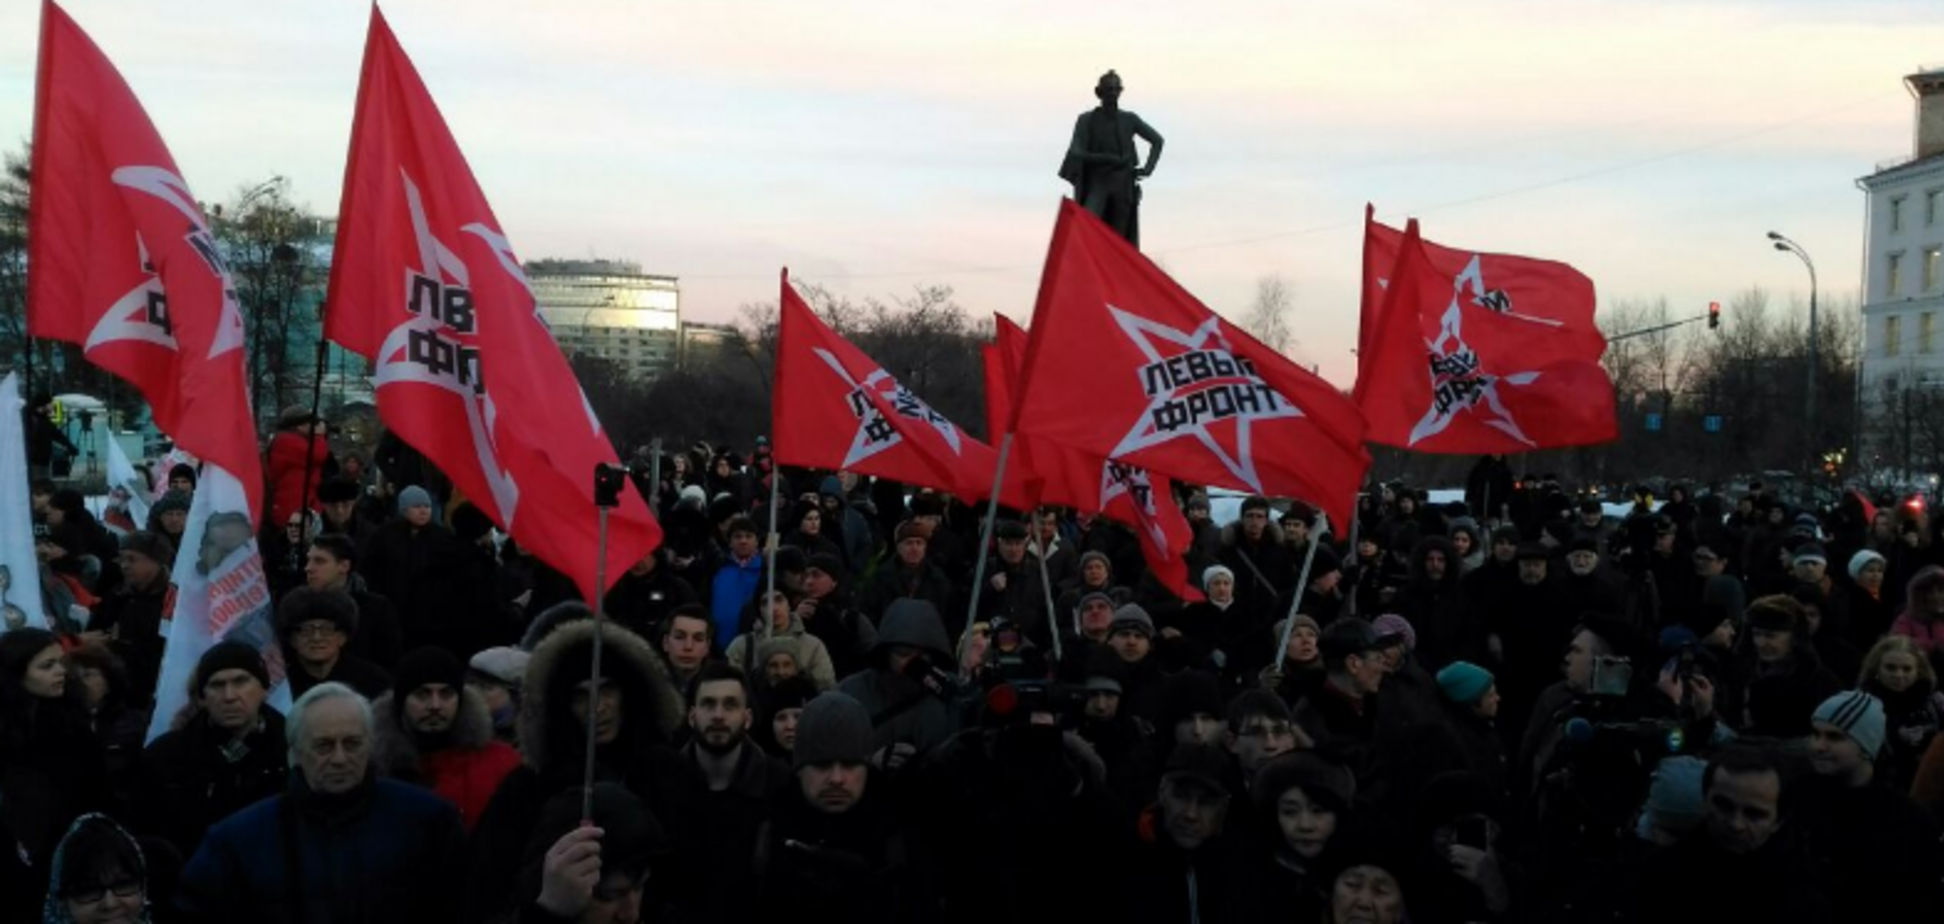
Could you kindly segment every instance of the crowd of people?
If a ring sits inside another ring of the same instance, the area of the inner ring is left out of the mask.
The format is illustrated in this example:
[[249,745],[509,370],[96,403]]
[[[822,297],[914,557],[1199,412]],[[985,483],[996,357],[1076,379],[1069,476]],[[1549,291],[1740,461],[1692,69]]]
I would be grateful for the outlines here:
[[[1620,518],[1544,476],[1513,480],[1501,459],[1481,459],[1463,502],[1439,505],[1406,484],[1370,485],[1350,526],[1320,534],[1305,504],[1250,497],[1220,526],[1205,494],[1183,491],[1196,600],[1164,587],[1126,526],[1053,508],[1001,514],[981,571],[979,511],[939,493],[843,473],[780,469],[762,440],[747,458],[705,445],[631,467],[666,539],[618,578],[597,619],[566,578],[504,537],[410,448],[387,440],[372,461],[323,453],[323,427],[292,415],[271,445],[272,506],[260,541],[284,646],[270,664],[255,646],[222,641],[203,653],[168,732],[146,741],[172,603],[169,576],[197,473],[179,466],[143,529],[102,523],[77,492],[42,479],[32,486],[43,611],[0,637],[0,837],[0,922],[374,922],[1019,921],[1242,922],[1871,921],[1944,908],[1944,692],[1944,540],[1921,504],[1851,495],[1829,509],[1795,509],[1759,486],[1734,494],[1676,485]],[[284,679],[294,700],[287,711],[268,704]]]

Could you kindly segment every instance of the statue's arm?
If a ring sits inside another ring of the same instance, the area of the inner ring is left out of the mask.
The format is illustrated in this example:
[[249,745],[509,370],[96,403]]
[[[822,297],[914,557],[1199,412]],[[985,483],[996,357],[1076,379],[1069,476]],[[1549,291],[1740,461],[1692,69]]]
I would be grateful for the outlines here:
[[1164,144],[1163,137],[1142,119],[1135,118],[1134,134],[1148,143],[1148,155],[1145,165],[1138,170],[1137,175],[1144,178],[1152,174],[1159,161]]
[[1071,157],[1083,164],[1117,164],[1120,158],[1107,154],[1088,151],[1088,120],[1092,113],[1088,112],[1080,115],[1077,119],[1069,151]]

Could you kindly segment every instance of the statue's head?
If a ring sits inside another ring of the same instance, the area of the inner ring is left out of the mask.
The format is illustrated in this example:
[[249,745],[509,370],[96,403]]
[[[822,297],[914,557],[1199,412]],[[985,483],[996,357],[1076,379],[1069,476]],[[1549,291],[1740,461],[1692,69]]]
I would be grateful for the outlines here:
[[1095,92],[1096,97],[1104,103],[1116,102],[1121,94],[1123,87],[1121,79],[1115,71],[1110,70],[1099,78]]

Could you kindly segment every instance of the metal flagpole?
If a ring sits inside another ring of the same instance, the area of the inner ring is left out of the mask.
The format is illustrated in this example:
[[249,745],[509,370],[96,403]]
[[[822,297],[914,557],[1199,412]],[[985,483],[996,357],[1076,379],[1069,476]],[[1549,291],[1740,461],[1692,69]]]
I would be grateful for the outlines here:
[[1361,520],[1360,500],[1364,495],[1360,492],[1357,496],[1357,506],[1353,508],[1348,544],[1347,554],[1357,569],[1357,581],[1352,583],[1346,606],[1346,614],[1353,617],[1358,614],[1356,601],[1357,595],[1357,584],[1361,583],[1363,565],[1358,556],[1358,549]]
[[1294,618],[1298,611],[1308,584],[1317,548],[1323,540],[1327,517],[1319,511],[1312,524],[1311,539],[1294,593],[1275,656],[1271,663],[1278,666],[1286,656],[1287,648],[1294,626]]
[[965,639],[969,637],[978,612],[990,549],[991,540],[1001,488],[1013,441],[1013,434],[1009,432],[1003,437],[995,470],[995,475],[981,532],[979,551],[975,572],[969,611],[960,640],[960,650],[963,650]]
[[1061,634],[1050,584],[1050,574],[1047,562],[1048,553],[1044,543],[1038,540],[1037,526],[1036,522],[1029,526],[1033,534],[1038,551],[1035,557],[1038,559],[1049,623],[1052,649],[1056,665],[1063,659]]
[[601,666],[603,649],[605,581],[609,510],[619,502],[619,493],[626,480],[625,470],[597,464],[595,474],[595,499],[598,515],[598,537],[595,593],[591,603],[594,626],[588,705],[585,722],[586,738],[584,756],[582,799],[582,823],[591,823],[599,706],[601,695]]
[[758,625],[752,628],[746,645],[743,669],[746,676],[753,669],[757,641],[768,641],[773,635],[773,619],[769,609],[775,590],[776,568],[776,555],[780,544],[777,532],[778,508],[780,488],[780,472],[772,454],[772,466],[770,472],[769,519],[765,553],[766,590],[757,607]]

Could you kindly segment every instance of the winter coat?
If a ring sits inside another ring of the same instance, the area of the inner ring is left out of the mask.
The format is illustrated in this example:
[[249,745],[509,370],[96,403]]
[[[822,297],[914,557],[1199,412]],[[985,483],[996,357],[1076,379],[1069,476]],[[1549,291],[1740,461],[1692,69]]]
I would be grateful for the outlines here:
[[869,651],[875,646],[878,633],[875,625],[851,604],[847,589],[840,587],[824,598],[810,600],[815,608],[805,623],[809,634],[822,642],[829,655],[835,676],[841,679],[866,668]]
[[285,793],[252,806],[216,825],[183,871],[177,906],[194,920],[211,924],[327,921],[412,924],[459,921],[465,834],[457,812],[449,803],[416,786],[370,776],[355,791],[336,797],[316,795],[295,775]]
[[1106,788],[1106,769],[1091,747],[1077,735],[1047,728],[971,728],[954,736],[915,768],[910,801],[917,817],[908,825],[928,868],[939,873],[937,889],[944,908],[943,924],[985,924],[1002,920],[1033,924],[1068,924],[1091,919],[1099,904],[1099,894],[1069,887],[1075,882],[1106,883],[1114,880],[1113,856],[1124,819]]
[[347,642],[343,651],[367,661],[381,670],[388,672],[393,670],[404,652],[404,638],[397,612],[388,599],[359,588],[362,583],[354,574],[353,586],[347,588],[358,610],[358,627]]
[[1252,625],[1266,625],[1285,615],[1296,580],[1296,569],[1278,524],[1270,522],[1260,540],[1252,543],[1245,540],[1239,522],[1223,527],[1219,560],[1235,574],[1235,603],[1246,613]]
[[1438,718],[1417,727],[1417,732],[1411,736],[1411,758],[1404,763],[1414,783],[1410,790],[1418,791],[1422,785],[1442,775],[1457,772],[1470,774],[1481,780],[1494,799],[1493,816],[1508,821],[1507,810],[1515,806],[1511,800],[1512,770],[1505,748],[1503,734],[1493,721],[1481,718],[1468,706],[1457,705],[1440,696]]
[[713,638],[720,640],[732,639],[740,629],[741,613],[744,605],[754,598],[763,584],[765,563],[760,551],[745,562],[727,556],[709,580],[709,604],[714,625]]
[[168,583],[165,575],[157,589],[142,592],[128,586],[110,595],[93,611],[89,630],[109,633],[109,646],[122,660],[127,669],[130,687],[146,699],[155,692],[166,639],[162,634],[162,621],[172,613],[174,599],[173,587]]
[[1741,732],[1769,737],[1796,737],[1809,734],[1809,717],[1821,702],[1847,686],[1825,668],[1811,644],[1797,643],[1788,657],[1778,664],[1763,665],[1749,646],[1741,647],[1722,681],[1716,684],[1715,712],[1726,723]]
[[[1417,638],[1417,655],[1428,670],[1435,671],[1454,661],[1480,661],[1485,649],[1485,629],[1463,587],[1460,563],[1453,544],[1442,536],[1421,540],[1412,552],[1412,580],[1393,601],[1387,611],[1398,613],[1411,623]],[[1425,571],[1425,560],[1431,552],[1442,552],[1446,567],[1440,580],[1432,581]],[[1364,615],[1374,617],[1380,614],[1373,612]]]
[[269,490],[270,514],[267,526],[280,531],[293,514],[306,510],[314,510],[318,505],[316,491],[327,473],[326,466],[331,457],[327,439],[293,430],[277,432],[270,440],[265,466]]
[[[563,623],[538,642],[529,661],[518,723],[522,765],[508,773],[474,828],[465,894],[466,921],[485,921],[514,907],[519,863],[547,801],[559,793],[582,785],[585,735],[570,709],[574,691],[588,677],[595,622],[584,619]],[[674,826],[682,796],[680,759],[666,744],[683,722],[684,702],[663,660],[646,641],[619,626],[603,624],[602,678],[622,690],[623,716],[617,740],[598,749],[595,757],[597,778],[620,782],[644,801],[670,837],[680,844],[681,833]]]
[[404,728],[391,694],[385,694],[371,704],[376,722],[373,765],[389,778],[426,787],[458,808],[461,819],[469,832],[476,826],[487,805],[505,777],[522,762],[518,750],[494,739],[491,716],[483,698],[470,687],[463,688],[457,714],[443,747],[428,752],[423,750],[417,736]]
[[797,924],[895,924],[924,920],[923,874],[915,869],[896,807],[873,769],[862,798],[849,811],[831,815],[808,805],[798,786],[786,787],[758,836],[758,851],[747,886],[756,898],[756,920]]
[[233,762],[222,753],[229,734],[210,725],[206,714],[199,710],[185,713],[183,722],[150,743],[140,758],[133,818],[136,832],[165,839],[185,858],[195,854],[210,826],[259,801],[282,792],[290,773],[283,715],[267,705],[260,708],[260,727],[243,738],[243,754]]
[[1831,778],[1817,777],[1804,783],[1808,791],[1797,801],[1801,808],[1795,820],[1806,834],[1818,882],[1825,889],[1832,908],[1841,908],[1846,918],[1862,921],[1888,921],[1898,919],[1915,907],[1936,907],[1939,869],[1944,867],[1944,852],[1940,852],[1937,827],[1903,792],[1892,789],[1879,780],[1859,788]]
[[762,827],[785,792],[796,788],[796,779],[785,762],[766,755],[753,741],[744,741],[729,787],[722,791],[712,791],[697,759],[698,745],[692,742],[680,751],[685,796],[679,805],[683,815],[673,827],[686,833],[687,841],[677,845],[673,858],[676,869],[668,873],[656,870],[657,878],[684,892],[680,902],[695,920],[733,924],[753,920],[754,903],[748,875]]
[[1843,621],[1847,639],[1859,650],[1865,652],[1878,640],[1889,632],[1897,614],[1890,604],[1884,592],[1873,594],[1852,582],[1843,585],[1837,592],[1838,605],[1843,611]]
[[1633,877],[1630,898],[1635,912],[1628,920],[1666,924],[1720,924],[1727,921],[1781,922],[1785,924],[1818,924],[1833,920],[1825,894],[1819,888],[1801,841],[1791,825],[1784,825],[1761,850],[1745,855],[1729,854],[1715,845],[1705,828],[1694,831],[1679,843],[1645,855]]
[[825,517],[828,522],[839,527],[840,541],[844,561],[851,573],[858,573],[869,561],[876,544],[867,518],[852,507],[843,492],[840,479],[833,475],[825,478],[820,487],[820,498],[836,498],[839,504],[835,514],[825,507]]
[[909,645],[924,651],[934,667],[950,671],[954,663],[952,648],[935,609],[923,600],[900,600],[892,603],[881,622],[876,646],[871,652],[871,668],[843,679],[837,689],[857,699],[873,719],[877,748],[905,742],[923,751],[940,744],[957,731],[958,717],[953,707],[910,677],[888,671],[889,649],[894,646]]
[[[786,628],[774,633],[775,637],[789,637],[797,640],[799,651],[797,660],[799,673],[809,678],[819,691],[833,689],[837,683],[837,677],[830,654],[821,640],[808,632],[795,613],[791,610]],[[725,653],[726,662],[740,670],[745,663],[753,663],[753,669],[747,673],[753,676],[760,675],[763,668],[762,663],[754,661],[748,646],[755,644],[760,648],[763,640],[752,632],[738,636],[730,642]]]
[[321,683],[332,682],[344,684],[368,699],[373,700],[388,693],[392,684],[392,675],[373,664],[346,651],[342,652],[327,676],[320,678],[314,677],[297,661],[295,652],[286,646],[284,660],[289,669],[287,676],[293,701]]
[[[1136,839],[1124,862],[1119,893],[1105,899],[1107,903],[1119,902],[1113,913],[1099,913],[1091,919],[1139,924],[1175,924],[1198,921],[1207,924],[1247,921],[1254,896],[1251,881],[1245,879],[1244,848],[1233,835],[1219,835],[1192,851],[1184,851],[1168,839],[1158,806],[1151,806],[1136,819]],[[1232,815],[1242,807],[1231,807]]]
[[[943,571],[933,564],[929,557],[916,568],[906,567],[893,550],[886,555],[858,592],[857,604],[862,613],[882,628],[890,608],[895,601],[902,599],[922,600],[932,605],[949,628],[956,598],[954,586]],[[962,625],[962,613],[958,619]]]
[[1381,702],[1376,697],[1368,696],[1357,702],[1339,691],[1333,683],[1326,680],[1319,690],[1296,705],[1293,711],[1293,724],[1314,743],[1314,749],[1319,755],[1350,768],[1357,780],[1357,804],[1359,808],[1379,806],[1392,795],[1391,783],[1395,776],[1394,752],[1398,743],[1379,719]]
[[1871,678],[1860,687],[1863,691],[1875,696],[1884,703],[1886,720],[1883,744],[1877,760],[1877,776],[1898,791],[1910,791],[1920,763],[1931,743],[1944,723],[1944,694],[1935,690],[1934,685],[1920,681],[1901,693],[1888,690]]
[[434,522],[414,532],[409,522],[401,518],[385,524],[369,538],[356,565],[368,591],[387,599],[396,609],[407,650],[430,645],[448,648],[455,622],[462,619],[479,618],[477,613],[449,613],[458,590],[450,573],[452,563],[461,553],[459,539],[447,528]]
[[[37,914],[52,855],[73,820],[86,812],[106,809],[111,790],[102,749],[88,728],[77,699],[36,702],[31,705],[39,714],[30,727],[20,727],[30,721],[20,714],[0,715],[0,722],[16,725],[0,731],[0,787],[0,828],[9,836],[3,847],[12,857],[29,860],[25,878],[33,884],[24,894],[0,895],[0,920],[13,920],[12,914],[25,909]],[[0,884],[12,877],[0,876]]]

